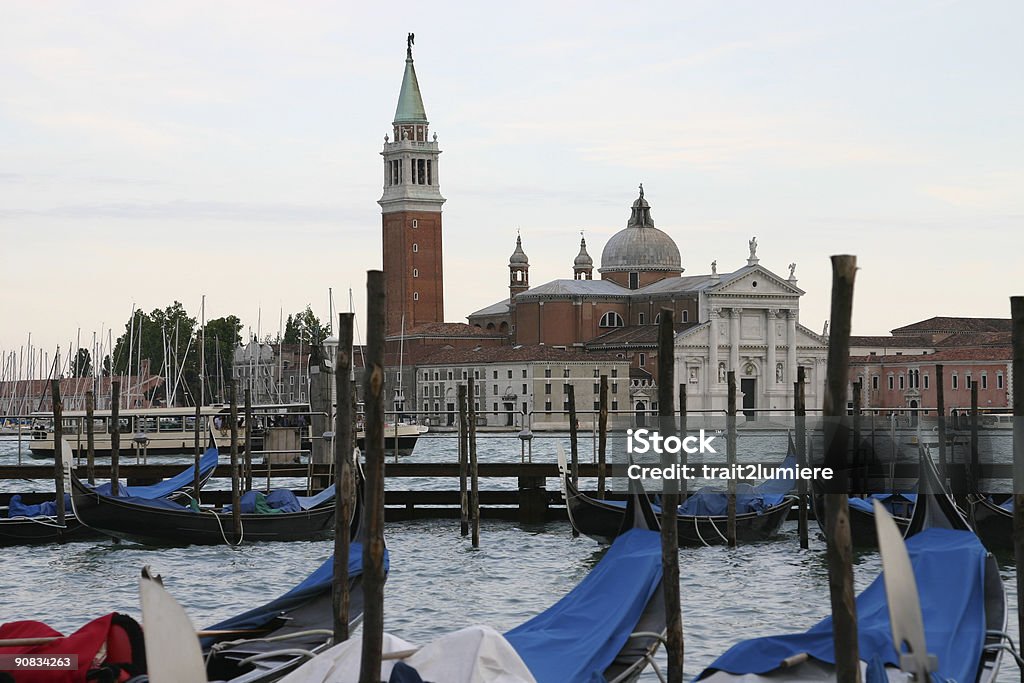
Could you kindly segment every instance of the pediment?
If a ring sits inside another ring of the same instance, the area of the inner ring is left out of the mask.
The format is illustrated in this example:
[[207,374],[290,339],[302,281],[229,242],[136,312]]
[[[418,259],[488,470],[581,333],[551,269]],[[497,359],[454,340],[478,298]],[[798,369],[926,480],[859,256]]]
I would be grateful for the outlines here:
[[752,266],[736,272],[729,278],[708,290],[708,294],[718,294],[760,296],[801,296],[804,292],[789,281],[760,266]]

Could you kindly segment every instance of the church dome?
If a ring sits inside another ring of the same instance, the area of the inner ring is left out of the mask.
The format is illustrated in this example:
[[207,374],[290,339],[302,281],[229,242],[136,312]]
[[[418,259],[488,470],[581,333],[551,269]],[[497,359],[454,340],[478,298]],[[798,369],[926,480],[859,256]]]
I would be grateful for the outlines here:
[[509,264],[511,266],[515,266],[519,265],[524,266],[528,266],[529,264],[528,258],[522,248],[521,237],[517,235],[516,247],[513,253],[510,257]]
[[643,190],[641,185],[640,196],[632,204],[630,217],[626,228],[613,235],[603,247],[599,272],[603,273],[616,272],[656,271],[682,273],[680,252],[674,241],[665,233],[655,227],[650,214],[650,205],[644,197]]

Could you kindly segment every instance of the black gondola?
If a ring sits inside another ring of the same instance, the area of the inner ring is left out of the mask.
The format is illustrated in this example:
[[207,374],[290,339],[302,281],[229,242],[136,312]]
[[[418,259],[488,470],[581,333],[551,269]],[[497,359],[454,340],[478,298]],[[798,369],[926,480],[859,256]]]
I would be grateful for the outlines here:
[[322,540],[333,537],[335,511],[333,486],[315,496],[299,500],[301,511],[270,514],[246,513],[240,514],[241,528],[236,531],[233,527],[233,517],[230,512],[200,511],[168,501],[140,501],[134,498],[118,498],[106,496],[88,488],[72,472],[70,477],[73,509],[77,518],[87,526],[119,539],[155,546],[201,544],[206,545],[250,543],[268,541]]
[[[849,512],[850,533],[853,547],[861,548],[873,548],[878,546],[874,514],[870,506],[871,497],[864,499],[850,499]],[[896,493],[886,506],[899,530],[906,536],[906,530],[910,523],[913,507],[913,501],[905,495]],[[825,516],[824,499],[825,491],[822,485],[817,479],[812,479],[812,503],[814,515],[823,536],[825,532],[824,523]],[[896,506],[891,504],[896,502],[903,503],[903,510]],[[864,505],[857,505],[858,500],[863,501]]]
[[1013,512],[1012,507],[1008,509],[995,503],[987,497],[975,494],[970,497],[970,503],[972,510],[972,516],[977,534],[987,548],[992,551],[1009,550],[1013,548]]
[[[983,607],[984,613],[972,633],[978,636],[978,647],[973,651],[978,661],[965,659],[965,651],[958,648],[970,639],[956,637],[955,629],[966,619],[966,612],[951,608],[950,623],[935,632],[946,637],[928,641],[928,649],[945,646],[949,648],[939,659],[938,666],[968,669],[967,677],[955,678],[980,683],[990,683],[996,679],[1003,650],[1001,640],[1005,631],[1007,615],[1005,591],[995,558],[978,545],[979,539],[964,535],[935,537],[929,533],[907,543],[922,558],[929,558],[928,553],[950,552],[952,547],[969,553],[965,566],[978,566],[974,558],[983,559],[978,600],[970,603],[975,610]],[[747,641],[738,644],[701,673],[696,680],[718,683],[741,680],[769,680],[835,681],[835,670],[829,659],[832,652],[831,624],[826,619],[804,634],[794,634]],[[941,482],[930,459],[922,455],[918,500],[905,537],[913,536],[925,530],[943,530],[970,532],[970,527]],[[941,577],[930,589],[933,600],[928,607],[941,608],[948,600],[950,605],[960,606],[948,582],[948,566],[943,565],[941,570],[931,573],[932,578]],[[858,612],[870,619],[875,610],[862,604],[858,597]],[[872,597],[877,601],[880,593],[884,605],[884,592],[876,589]],[[877,610],[888,625],[888,613]],[[882,667],[882,661],[874,660],[867,664]],[[925,613],[925,629],[933,626]],[[861,642],[872,642],[862,636]],[[874,584],[862,596],[875,588]]]
[[[94,540],[106,537],[103,533],[84,524],[78,519],[72,508],[65,511],[65,525],[60,526],[55,515],[0,517],[0,547]],[[128,491],[138,496],[149,498],[163,498],[172,499],[193,493],[193,468],[189,467],[177,476],[155,485],[142,487],[129,487]],[[216,448],[211,448],[204,454],[200,474],[200,489],[212,475],[217,463],[218,453]]]
[[[269,603],[208,627],[204,632],[211,634],[201,639],[209,679],[234,683],[264,683],[277,680],[332,644],[333,640],[333,601],[332,596],[333,554],[308,577],[289,592]],[[363,611],[362,568],[362,546],[366,533],[363,511],[363,490],[357,473],[356,500],[350,526],[353,538],[349,558],[349,622],[352,629],[361,622]],[[388,555],[385,549],[385,568],[388,568]]]
[[[563,458],[559,463],[569,519],[576,531],[601,543],[610,544],[617,535],[621,526],[625,507],[623,501],[598,500],[584,494],[573,484]],[[797,500],[795,496],[786,495],[776,504],[755,512],[737,512],[735,517],[738,542],[754,542],[767,540],[776,535]],[[680,513],[677,517],[678,525],[679,545],[695,547],[726,544],[727,515],[689,515]],[[795,462],[795,455],[791,452],[783,463],[783,467],[790,466]]]

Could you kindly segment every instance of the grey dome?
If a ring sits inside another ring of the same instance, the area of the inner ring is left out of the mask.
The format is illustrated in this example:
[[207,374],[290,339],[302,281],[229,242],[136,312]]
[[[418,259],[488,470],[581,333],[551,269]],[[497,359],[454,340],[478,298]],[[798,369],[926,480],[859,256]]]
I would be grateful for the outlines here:
[[510,256],[509,265],[511,266],[520,265],[524,265],[528,266],[529,264],[528,258],[522,248],[521,237],[517,235],[516,247],[514,253]]
[[642,189],[639,198],[633,202],[627,227],[611,237],[605,245],[602,252],[600,272],[659,271],[682,273],[680,251],[672,238],[654,226],[649,203],[645,200]]

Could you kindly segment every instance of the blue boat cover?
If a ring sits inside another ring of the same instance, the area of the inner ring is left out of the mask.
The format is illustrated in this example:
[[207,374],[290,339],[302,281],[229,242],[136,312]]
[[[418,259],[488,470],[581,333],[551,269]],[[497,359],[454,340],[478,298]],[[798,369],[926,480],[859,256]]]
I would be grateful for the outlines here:
[[660,532],[634,529],[618,537],[602,559],[574,589],[546,611],[505,634],[506,638],[524,661],[539,683],[604,682],[603,672],[613,661],[633,630],[662,577]]
[[[926,529],[906,541],[920,597],[928,652],[938,657],[938,680],[974,681],[983,649],[986,628],[984,594],[986,551],[974,533],[942,529]],[[737,674],[761,674],[777,669],[783,660],[798,653],[807,653],[817,660],[834,664],[832,618],[828,617],[804,633],[751,639],[736,644],[701,673],[695,681],[717,670]],[[860,660],[871,662],[877,657],[887,664],[898,667],[898,658],[893,644],[883,579],[880,574],[856,600]]]
[[[268,603],[217,623],[205,630],[238,630],[259,629],[287,611],[293,609],[326,592],[330,592],[332,588],[334,558],[332,554],[304,580],[286,593]],[[350,544],[348,570],[349,578],[362,574],[362,544],[357,541]],[[204,649],[216,641],[216,636],[200,639]],[[385,573],[389,568],[389,552],[385,549],[384,561]]]
[[1014,508],[1014,498],[1015,497],[1011,496],[1005,501],[998,506],[1005,510],[1012,512]]
[[896,492],[892,493],[872,494],[865,498],[849,497],[849,503],[850,507],[873,515],[874,511],[871,501],[878,500],[890,513],[894,513],[894,507],[893,503],[901,499],[908,501],[913,504],[916,504],[917,494]]
[[[312,497],[298,497],[289,489],[276,489],[267,494],[257,491],[248,491],[240,497],[240,511],[245,514],[264,513],[294,513],[309,509],[334,498],[334,485]],[[223,512],[230,512],[233,507],[229,504],[223,507]]]
[[319,506],[335,497],[335,485],[332,484],[314,496],[304,497],[301,496],[296,498],[302,510],[308,510]]
[[[194,483],[194,467],[189,467],[173,477],[149,486],[127,486],[123,484],[119,485],[118,497],[144,498],[148,499],[163,498],[190,486]],[[217,447],[209,447],[200,458],[200,478],[204,477],[218,465],[219,453]],[[111,496],[111,484],[108,482],[95,487],[95,491],[106,496]]]
[[[22,502],[22,498],[20,494],[14,494],[11,498],[8,505],[8,515],[10,518],[21,517],[33,517],[56,516],[57,512],[57,508],[56,501],[45,501],[37,505],[26,504]],[[65,494],[65,511],[70,513],[72,510],[70,494]]]

